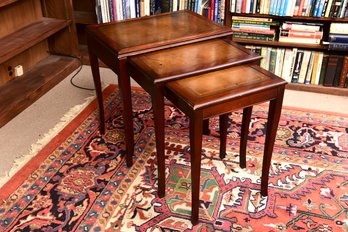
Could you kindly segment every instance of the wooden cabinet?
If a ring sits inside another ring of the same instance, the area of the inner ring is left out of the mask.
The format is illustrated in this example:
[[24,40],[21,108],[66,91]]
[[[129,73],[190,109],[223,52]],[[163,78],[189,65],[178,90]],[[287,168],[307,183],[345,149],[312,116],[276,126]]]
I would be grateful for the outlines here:
[[[242,16],[264,18],[271,18],[275,21],[277,21],[281,24],[286,21],[298,22],[319,23],[323,24],[323,37],[322,41],[328,41],[329,32],[331,23],[336,22],[343,23],[347,23],[348,28],[348,18],[339,18],[319,17],[297,16],[292,17],[288,16],[280,16],[264,14],[253,14],[231,13],[229,8],[231,0],[226,0],[226,9],[225,16],[226,20],[225,22],[227,26],[232,26],[232,16]],[[252,45],[272,47],[291,48],[295,48],[307,50],[318,51],[328,54],[347,55],[347,52],[331,51],[328,50],[328,45],[322,44],[305,44],[285,42],[272,41],[268,41],[245,39],[234,38],[233,40],[243,45]],[[330,87],[325,86],[321,85],[303,84],[297,83],[289,83],[286,88],[288,89],[313,92],[320,93],[336,95],[348,96],[348,88]]]
[[[79,54],[78,44],[74,22],[73,9],[70,0],[0,0],[0,87],[0,127],[1,127],[66,77],[79,66],[79,62],[77,58]],[[24,74],[19,76],[20,72],[16,72],[22,68]]]

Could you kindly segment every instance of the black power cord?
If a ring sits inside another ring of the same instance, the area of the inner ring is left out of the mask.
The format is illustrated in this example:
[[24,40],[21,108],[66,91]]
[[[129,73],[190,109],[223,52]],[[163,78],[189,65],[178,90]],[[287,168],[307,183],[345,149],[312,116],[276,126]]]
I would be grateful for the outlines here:
[[50,52],[51,56],[52,55],[64,56],[74,58],[79,60],[80,65],[78,69],[75,73],[70,79],[70,81],[71,85],[72,85],[77,88],[85,90],[91,91],[95,90],[95,88],[91,88],[83,87],[78,85],[73,82],[74,79],[77,75],[81,71],[83,66],[83,62],[81,58],[79,57],[74,56],[70,55],[63,54],[59,53],[54,53]]
[[83,65],[82,59],[79,57],[70,56],[76,58],[79,60],[80,64],[80,65],[78,69],[74,75],[70,78],[70,81],[71,85],[72,85],[77,88],[85,90],[89,90],[90,91],[95,90],[94,88],[90,88],[84,87],[78,85],[73,82],[74,79],[77,75],[82,69]]

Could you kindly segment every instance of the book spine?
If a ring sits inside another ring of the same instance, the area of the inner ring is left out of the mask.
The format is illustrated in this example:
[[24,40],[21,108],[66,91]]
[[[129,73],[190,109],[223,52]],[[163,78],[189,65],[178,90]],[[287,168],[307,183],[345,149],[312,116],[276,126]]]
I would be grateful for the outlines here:
[[329,43],[328,49],[330,50],[339,51],[348,51],[348,43]]
[[315,32],[320,31],[320,26],[309,25],[303,24],[284,23],[282,25],[282,29],[287,30],[305,31],[310,31]]
[[334,55],[330,55],[332,56],[329,56],[327,66],[326,72],[323,85],[326,86],[333,86],[333,82],[336,70],[336,68],[338,60],[338,56]]
[[268,70],[273,73],[275,73],[276,59],[276,54],[277,52],[275,48],[272,48],[270,52],[270,59],[269,68]]
[[305,51],[304,54],[303,58],[302,63],[306,65],[302,65],[301,68],[299,77],[299,81],[297,82],[301,83],[305,83],[306,74],[307,72],[308,66],[307,64],[309,63],[312,53],[311,51]]
[[323,33],[324,32],[310,32],[304,31],[286,30],[281,30],[280,32],[280,36],[290,37],[307,38],[318,39],[322,39]]
[[318,61],[318,63],[316,72],[315,83],[313,84],[317,85],[319,84],[320,78],[320,74],[322,73],[320,73],[322,65],[323,59],[323,52],[319,52]]
[[[338,34],[329,34],[329,42],[340,43],[348,43],[348,35]],[[347,25],[348,27],[348,24]]]
[[292,82],[292,78],[293,72],[295,66],[295,62],[297,55],[298,48],[297,50],[297,48],[293,48],[292,54],[291,67],[290,65],[289,77],[286,78],[286,80],[290,80],[287,82]]
[[333,82],[333,86],[337,87],[339,86],[339,82],[340,76],[342,69],[344,58],[344,56],[340,56],[342,55],[338,56],[337,64],[334,78]]
[[302,50],[298,50],[296,57],[293,71],[292,78],[291,82],[294,83],[298,83],[300,73],[304,51]]
[[324,53],[323,58],[320,72],[319,83],[321,85],[325,84],[324,83],[324,78],[325,80],[327,66],[329,55],[325,54]]
[[345,88],[345,85],[348,73],[348,56],[345,56],[343,62],[342,70],[340,76],[339,80],[339,84],[338,86],[343,88],[344,86]]
[[313,69],[314,61],[314,56],[311,56],[308,68],[306,75],[305,82],[305,84],[310,84],[311,80],[312,73]]

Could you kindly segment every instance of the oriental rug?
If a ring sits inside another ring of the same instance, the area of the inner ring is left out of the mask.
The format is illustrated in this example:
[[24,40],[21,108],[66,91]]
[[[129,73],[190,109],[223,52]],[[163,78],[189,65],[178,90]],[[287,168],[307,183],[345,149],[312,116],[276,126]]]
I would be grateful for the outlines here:
[[106,135],[101,135],[98,131],[98,118],[97,103],[93,102],[48,144],[0,190],[0,231],[180,231],[348,231],[348,116],[288,108],[283,108],[275,145],[270,173],[268,197],[261,197],[260,192],[260,179],[265,128],[268,108],[266,103],[254,107],[248,141],[247,168],[241,169],[238,163],[239,158],[238,154],[241,119],[241,111],[231,112],[228,140],[228,155],[224,160],[219,159],[218,118],[210,119],[211,136],[204,136],[203,140],[200,209],[200,223],[193,227],[190,221],[190,168],[188,119],[169,102],[166,102],[166,197],[160,200],[157,195],[157,170],[155,154],[155,140],[151,102],[147,93],[140,89],[133,89],[132,94],[134,117],[135,146],[134,163],[131,168],[127,168],[124,161],[125,146],[120,101],[117,86],[110,86],[104,92],[107,126]]

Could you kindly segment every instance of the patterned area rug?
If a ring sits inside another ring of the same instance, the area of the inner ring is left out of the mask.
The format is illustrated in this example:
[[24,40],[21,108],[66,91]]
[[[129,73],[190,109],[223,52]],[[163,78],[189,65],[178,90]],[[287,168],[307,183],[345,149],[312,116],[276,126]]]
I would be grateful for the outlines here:
[[116,86],[110,86],[104,91],[107,121],[107,131],[104,137],[98,133],[96,102],[91,104],[58,135],[8,183],[0,189],[0,231],[216,231],[348,231],[348,116],[336,116],[322,113],[284,108],[282,114],[272,161],[269,185],[269,197],[260,196],[260,179],[265,128],[268,106],[265,104],[254,107],[248,142],[247,169],[240,169],[238,162],[238,153],[241,117],[241,111],[233,112],[230,117],[228,144],[228,156],[223,160],[219,160],[218,120],[214,118],[210,120],[212,135],[204,137],[203,143],[200,206],[200,223],[193,227],[190,221],[190,168],[188,119],[167,101],[166,110],[166,195],[164,199],[157,198],[157,173],[155,157],[155,141],[150,100],[148,94],[138,88],[133,90],[135,146],[134,165],[129,169],[125,166],[124,155],[123,130],[119,94]]

